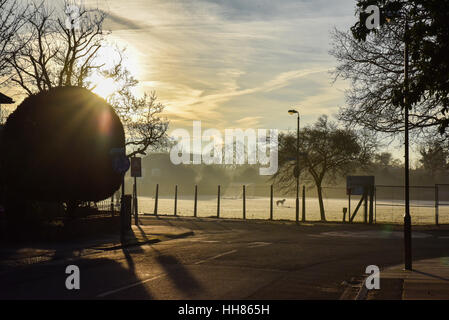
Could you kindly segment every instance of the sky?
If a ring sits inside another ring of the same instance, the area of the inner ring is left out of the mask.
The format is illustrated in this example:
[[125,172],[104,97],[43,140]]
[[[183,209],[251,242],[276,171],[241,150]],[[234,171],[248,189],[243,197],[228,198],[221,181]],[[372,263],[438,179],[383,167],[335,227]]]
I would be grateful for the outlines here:
[[192,127],[192,120],[201,120],[203,127],[223,128],[276,128],[281,130],[296,129],[296,121],[286,113],[292,107],[299,108],[303,124],[312,123],[322,114],[334,115],[344,103],[344,93],[347,83],[342,82],[332,83],[330,72],[336,65],[335,59],[327,53],[330,49],[330,32],[334,27],[347,30],[354,22],[354,0],[280,0],[276,1],[260,0],[138,0],[86,0],[88,5],[95,5],[109,13],[106,27],[111,29],[113,38],[127,47],[127,56],[132,61],[131,68],[140,82],[140,91],[156,91],[159,98],[167,107],[166,112],[171,122],[171,129]]
[[[126,48],[126,65],[139,81],[138,93],[155,91],[159,99],[166,107],[165,113],[170,121],[170,131],[181,128],[191,131],[194,121],[202,121],[202,128],[214,128],[221,130],[228,128],[239,128],[296,130],[296,119],[286,112],[292,108],[299,110],[301,117],[301,126],[314,123],[322,113],[332,117],[345,102],[344,90],[349,88],[349,83],[341,80],[334,83],[330,71],[336,67],[337,62],[329,53],[331,46],[330,32],[335,28],[346,30],[356,21],[354,0],[124,0],[78,0],[89,6],[96,7],[109,14],[104,27],[112,31],[110,41]],[[386,148],[396,157],[402,159],[400,148]],[[63,0],[50,0],[54,4]]]

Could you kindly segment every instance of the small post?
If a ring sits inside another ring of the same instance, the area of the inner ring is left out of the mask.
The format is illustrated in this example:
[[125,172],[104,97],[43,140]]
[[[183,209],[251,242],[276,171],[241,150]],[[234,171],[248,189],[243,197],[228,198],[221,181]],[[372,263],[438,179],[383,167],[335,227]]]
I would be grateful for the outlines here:
[[247,186],[243,185],[243,218],[245,221],[246,217],[246,187]]
[[346,221],[346,217],[347,209],[345,206],[343,209],[343,220],[342,220],[344,224]]
[[197,217],[197,199],[198,189],[197,185],[195,185],[194,198],[194,217]]
[[306,222],[306,199],[305,186],[303,186],[302,193],[302,222]]
[[217,218],[220,218],[220,185],[218,185],[217,201]]
[[438,227],[439,223],[439,203],[438,205],[439,199],[438,190],[438,186],[436,183],[435,188],[435,223]]
[[368,220],[368,192],[365,188],[364,192],[364,196],[363,194],[364,200],[364,223],[367,224]]
[[138,178],[134,177],[134,185],[133,192],[134,196],[133,200],[134,214],[135,225],[138,225],[138,206],[137,189],[137,179]]
[[174,208],[174,216],[178,215],[177,214],[177,203],[178,189],[178,185],[175,185],[175,193]]
[[270,220],[273,220],[273,198],[274,194],[273,189],[273,185],[271,185],[270,188]]
[[159,184],[156,184],[156,188],[155,201],[154,214],[157,215],[158,213],[158,196]]

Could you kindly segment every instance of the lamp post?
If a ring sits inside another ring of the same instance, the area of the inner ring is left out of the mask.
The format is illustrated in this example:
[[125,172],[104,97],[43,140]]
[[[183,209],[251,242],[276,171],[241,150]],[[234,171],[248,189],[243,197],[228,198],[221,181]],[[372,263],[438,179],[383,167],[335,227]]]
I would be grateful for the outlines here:
[[294,173],[296,177],[296,221],[298,224],[299,220],[299,140],[300,120],[299,111],[292,109],[287,112],[291,115],[297,114],[297,140],[296,161],[296,166],[294,172]]
[[[404,158],[405,166],[405,203],[404,226],[403,235],[404,233],[404,266],[405,270],[412,270],[412,236],[411,238],[412,231],[410,209],[410,196],[409,191],[410,187],[409,182],[409,110],[410,106],[409,93],[409,29],[407,12],[403,14],[404,20],[404,80],[403,84],[404,88],[404,96],[403,100],[404,110],[404,145],[405,153]],[[386,11],[386,22],[389,23],[394,16],[401,17],[401,12],[396,12]]]
[[404,105],[405,127],[405,204],[404,227],[404,250],[405,270],[412,270],[412,257],[411,222],[410,209],[409,186],[409,105],[409,59],[408,21],[406,16],[405,22],[404,39],[405,46],[404,53]]

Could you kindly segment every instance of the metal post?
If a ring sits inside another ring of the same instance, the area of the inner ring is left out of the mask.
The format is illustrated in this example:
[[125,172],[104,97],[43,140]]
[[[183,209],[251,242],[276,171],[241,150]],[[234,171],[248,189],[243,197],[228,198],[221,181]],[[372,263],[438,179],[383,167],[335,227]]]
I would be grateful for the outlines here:
[[439,197],[438,192],[439,194],[438,186],[436,183],[435,188],[435,222],[438,227],[439,223]]
[[220,218],[220,185],[218,185],[217,201],[217,218]]
[[246,217],[246,187],[247,186],[243,185],[243,218],[245,221]]
[[302,222],[306,222],[306,195],[305,186],[303,186],[302,193]]
[[175,185],[175,193],[174,208],[174,216],[178,215],[177,214],[177,203],[178,189],[178,185]]
[[299,172],[299,139],[300,119],[299,114],[298,112],[297,121],[297,146],[296,173],[295,171],[296,175],[296,223],[300,222],[299,221]]
[[196,184],[195,186],[194,199],[194,217],[197,217],[197,193],[198,189]]
[[412,270],[412,254],[411,221],[410,210],[409,187],[409,97],[408,99],[409,91],[409,54],[408,31],[408,21],[406,17],[405,23],[404,42],[405,42],[404,57],[404,87],[405,131],[405,204],[404,227],[404,247],[405,269],[408,270]]
[[273,189],[273,185],[271,185],[270,188],[270,220],[273,220],[273,198],[274,194]]
[[157,215],[158,213],[158,196],[159,184],[156,184],[156,188],[155,201],[154,214]]

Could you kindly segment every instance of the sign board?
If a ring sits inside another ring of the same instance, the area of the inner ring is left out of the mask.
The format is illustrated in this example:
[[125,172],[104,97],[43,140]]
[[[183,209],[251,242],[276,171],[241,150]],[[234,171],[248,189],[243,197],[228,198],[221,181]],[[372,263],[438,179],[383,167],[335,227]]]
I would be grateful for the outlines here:
[[142,171],[141,162],[141,158],[139,157],[132,157],[131,160],[131,176],[134,177],[142,177]]
[[363,195],[365,190],[367,190],[370,188],[374,188],[375,182],[375,177],[373,176],[347,176],[347,194],[356,195]]

